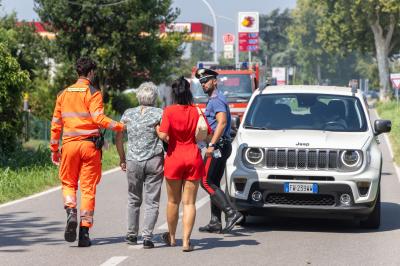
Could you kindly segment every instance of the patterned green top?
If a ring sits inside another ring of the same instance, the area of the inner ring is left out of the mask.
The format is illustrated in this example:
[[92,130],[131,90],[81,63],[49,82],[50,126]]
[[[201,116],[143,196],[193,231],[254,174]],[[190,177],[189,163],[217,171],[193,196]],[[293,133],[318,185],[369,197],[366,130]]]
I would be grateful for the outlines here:
[[[163,110],[159,108],[146,106],[140,106],[133,108],[127,109],[120,120],[127,125],[127,132],[128,138],[126,159],[131,160],[142,161],[147,160],[163,152],[161,139],[159,139],[155,130],[155,126],[160,124]],[[143,113],[140,112],[143,107]]]

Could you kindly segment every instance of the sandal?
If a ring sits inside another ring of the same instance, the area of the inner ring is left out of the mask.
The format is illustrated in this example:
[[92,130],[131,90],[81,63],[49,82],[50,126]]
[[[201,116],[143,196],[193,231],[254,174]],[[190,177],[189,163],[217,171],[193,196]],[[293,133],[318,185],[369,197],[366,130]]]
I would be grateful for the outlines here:
[[176,243],[171,243],[170,235],[169,232],[166,232],[162,234],[161,237],[164,242],[167,246],[172,246],[170,247],[176,246]]
[[189,241],[189,246],[185,247],[183,247],[182,251],[185,252],[190,252],[194,250],[194,246],[190,244],[192,243],[190,242]]

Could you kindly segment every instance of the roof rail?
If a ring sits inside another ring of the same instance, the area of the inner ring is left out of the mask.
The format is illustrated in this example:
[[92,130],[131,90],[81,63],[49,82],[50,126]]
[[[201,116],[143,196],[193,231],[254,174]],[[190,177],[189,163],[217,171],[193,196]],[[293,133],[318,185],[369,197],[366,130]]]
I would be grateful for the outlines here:
[[352,96],[355,96],[355,93],[357,93],[358,87],[358,80],[356,79],[352,79],[351,81],[350,79],[349,86],[351,88]]
[[273,78],[269,77],[268,77],[265,82],[260,89],[259,95],[260,94],[262,94],[263,90],[267,87],[273,85],[276,85],[276,81],[275,84],[274,83],[274,82]]

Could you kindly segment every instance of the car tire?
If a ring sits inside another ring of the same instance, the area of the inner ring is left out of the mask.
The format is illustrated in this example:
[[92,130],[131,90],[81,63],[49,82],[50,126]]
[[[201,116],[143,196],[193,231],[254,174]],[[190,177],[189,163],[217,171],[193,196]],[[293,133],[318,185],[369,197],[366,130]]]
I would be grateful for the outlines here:
[[380,227],[381,213],[381,208],[380,189],[380,185],[378,188],[378,193],[376,202],[375,206],[373,210],[365,220],[361,220],[360,223],[360,227],[366,229],[377,229]]

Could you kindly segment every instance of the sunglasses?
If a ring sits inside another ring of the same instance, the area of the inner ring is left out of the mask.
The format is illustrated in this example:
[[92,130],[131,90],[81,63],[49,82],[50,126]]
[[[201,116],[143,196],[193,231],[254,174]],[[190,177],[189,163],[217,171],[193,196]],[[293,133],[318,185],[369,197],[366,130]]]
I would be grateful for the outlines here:
[[204,78],[199,81],[201,83],[199,84],[204,84],[208,82],[210,80],[215,79],[215,78],[211,76],[211,77]]

